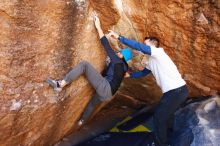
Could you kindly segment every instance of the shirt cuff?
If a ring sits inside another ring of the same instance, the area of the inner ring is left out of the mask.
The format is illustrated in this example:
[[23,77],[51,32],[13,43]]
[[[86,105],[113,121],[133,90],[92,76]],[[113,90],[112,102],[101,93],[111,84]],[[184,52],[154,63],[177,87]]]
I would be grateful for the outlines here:
[[123,36],[119,35],[118,39],[120,42]]

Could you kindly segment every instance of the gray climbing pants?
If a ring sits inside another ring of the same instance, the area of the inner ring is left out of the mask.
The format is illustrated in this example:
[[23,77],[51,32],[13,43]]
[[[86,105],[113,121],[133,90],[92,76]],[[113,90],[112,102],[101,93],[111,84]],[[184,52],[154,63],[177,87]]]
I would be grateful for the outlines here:
[[92,98],[87,105],[81,117],[82,120],[87,121],[94,110],[101,102],[111,100],[112,98],[112,96],[111,87],[109,83],[90,63],[83,61],[80,63],[75,67],[65,76],[64,80],[68,83],[69,83],[78,78],[80,75],[85,74],[86,77],[92,85],[96,91],[95,95]]
[[80,75],[85,74],[86,77],[91,84],[94,88],[96,91],[97,97],[100,98],[101,101],[106,101],[111,99],[112,97],[111,87],[109,82],[94,68],[91,64],[86,61],[83,61],[77,65],[65,76],[64,80],[68,83],[69,83],[78,78]]
[[100,99],[99,95],[97,94],[95,94],[91,99],[87,105],[83,113],[82,114],[81,118],[80,119],[85,121],[86,122],[87,122],[90,116],[94,111],[100,103],[102,103],[102,101]]

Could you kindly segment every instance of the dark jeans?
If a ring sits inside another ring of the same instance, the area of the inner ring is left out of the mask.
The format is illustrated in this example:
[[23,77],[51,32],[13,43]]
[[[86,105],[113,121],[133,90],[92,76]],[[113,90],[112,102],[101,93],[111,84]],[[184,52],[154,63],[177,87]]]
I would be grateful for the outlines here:
[[158,142],[157,143],[156,145],[159,146],[166,146],[167,144],[167,131],[169,127],[169,125],[174,118],[174,114],[177,109],[185,102],[188,96],[188,90],[186,86],[187,85],[171,90],[165,93],[164,93],[156,110],[153,117],[155,134]]

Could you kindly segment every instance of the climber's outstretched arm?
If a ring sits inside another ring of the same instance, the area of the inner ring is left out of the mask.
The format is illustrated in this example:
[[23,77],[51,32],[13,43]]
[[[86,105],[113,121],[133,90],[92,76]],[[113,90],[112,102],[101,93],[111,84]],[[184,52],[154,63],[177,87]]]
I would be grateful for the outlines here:
[[119,58],[111,47],[108,40],[105,36],[101,28],[100,20],[99,19],[96,13],[94,11],[93,16],[93,18],[95,26],[97,30],[102,44],[108,56],[110,57],[111,61],[116,62],[114,63],[118,62],[121,62],[121,59]]
[[96,13],[94,11],[93,16],[93,18],[95,26],[98,32],[100,40],[104,35],[104,34],[101,27],[100,21]]

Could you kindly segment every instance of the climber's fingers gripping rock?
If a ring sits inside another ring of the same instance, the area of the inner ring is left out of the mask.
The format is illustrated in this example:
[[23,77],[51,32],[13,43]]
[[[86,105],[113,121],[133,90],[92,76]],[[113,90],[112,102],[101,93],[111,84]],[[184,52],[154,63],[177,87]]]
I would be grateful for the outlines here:
[[93,16],[93,20],[96,28],[100,28],[100,21],[98,16],[97,15],[95,11],[94,11],[92,15]]

